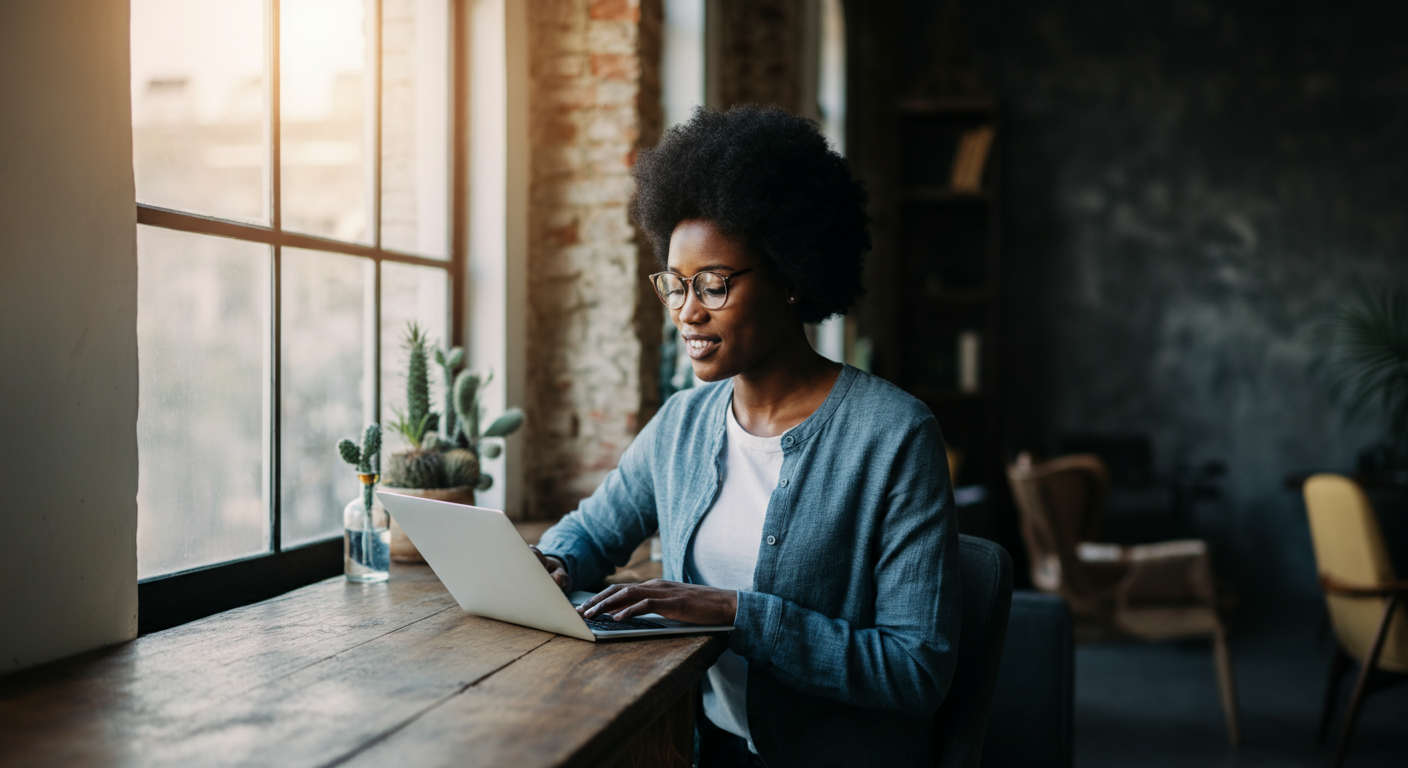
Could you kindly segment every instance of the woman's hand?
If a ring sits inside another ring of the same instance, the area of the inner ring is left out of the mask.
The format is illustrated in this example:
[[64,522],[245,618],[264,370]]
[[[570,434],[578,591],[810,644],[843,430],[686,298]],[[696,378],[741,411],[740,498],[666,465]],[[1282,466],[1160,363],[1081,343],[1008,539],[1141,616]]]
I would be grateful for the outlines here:
[[701,625],[733,625],[737,610],[737,591],[656,579],[638,584],[610,586],[576,609],[586,618],[604,618],[609,614],[618,621],[648,613],[654,613],[667,618]]
[[572,580],[565,567],[564,563],[556,557],[544,555],[536,546],[530,545],[530,549],[533,551],[555,582],[564,593],[570,592],[572,587]]

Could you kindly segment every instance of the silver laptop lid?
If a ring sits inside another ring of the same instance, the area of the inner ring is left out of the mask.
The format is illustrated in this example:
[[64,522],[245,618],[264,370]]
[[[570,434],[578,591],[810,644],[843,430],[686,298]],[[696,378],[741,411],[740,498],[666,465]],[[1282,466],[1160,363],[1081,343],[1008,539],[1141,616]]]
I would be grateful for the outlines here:
[[503,513],[490,509],[378,491],[376,495],[415,544],[440,579],[465,612],[591,641],[597,639]]

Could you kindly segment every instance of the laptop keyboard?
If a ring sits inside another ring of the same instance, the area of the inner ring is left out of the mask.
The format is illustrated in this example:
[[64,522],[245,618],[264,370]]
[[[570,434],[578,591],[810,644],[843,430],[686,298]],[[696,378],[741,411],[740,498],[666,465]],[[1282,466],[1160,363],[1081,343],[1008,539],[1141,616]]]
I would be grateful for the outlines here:
[[608,618],[595,618],[593,619],[584,619],[591,630],[596,631],[613,631],[636,630],[664,628],[664,625],[644,619],[630,618],[623,621],[618,621]]

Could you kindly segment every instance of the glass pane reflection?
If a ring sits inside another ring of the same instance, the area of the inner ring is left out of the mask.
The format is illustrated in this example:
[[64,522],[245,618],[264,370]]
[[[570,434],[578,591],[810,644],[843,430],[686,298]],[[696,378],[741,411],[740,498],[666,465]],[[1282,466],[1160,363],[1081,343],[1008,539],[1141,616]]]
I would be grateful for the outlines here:
[[366,76],[367,38],[364,27],[368,19],[363,0],[281,0],[280,9],[282,222],[285,229],[348,241],[370,243],[370,155],[367,116],[371,102]]
[[270,547],[268,502],[268,366],[270,255],[267,246],[148,227],[138,227],[139,298],[138,327],[140,392],[139,401],[138,577],[144,578],[266,552]]
[[382,0],[382,247],[438,258],[448,258],[450,161],[449,112],[449,0]]
[[282,540],[285,547],[340,534],[342,506],[358,495],[360,486],[352,468],[341,461],[334,448],[342,437],[359,441],[364,427],[370,421],[371,381],[370,329],[373,265],[367,259],[289,248],[283,251],[281,297],[282,302],[281,497]]
[[131,87],[133,123],[133,158],[138,202],[248,222],[268,222],[267,185],[268,155],[263,0],[131,0]]

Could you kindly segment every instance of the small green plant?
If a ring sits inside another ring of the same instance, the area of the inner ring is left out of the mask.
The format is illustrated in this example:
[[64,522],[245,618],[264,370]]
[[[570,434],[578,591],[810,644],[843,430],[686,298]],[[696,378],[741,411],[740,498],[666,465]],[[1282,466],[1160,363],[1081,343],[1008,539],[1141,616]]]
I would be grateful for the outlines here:
[[463,370],[465,355],[464,348],[434,349],[433,360],[440,366],[447,384],[444,399],[444,436],[440,436],[441,415],[431,410],[429,375],[430,341],[422,328],[413,321],[402,341],[408,353],[406,412],[396,411],[396,420],[390,425],[410,446],[406,451],[391,455],[385,477],[387,484],[394,487],[435,488],[471,486],[483,492],[492,486],[492,477],[482,471],[482,460],[495,458],[502,453],[501,440],[521,428],[524,418],[521,409],[511,408],[492,422],[487,429],[479,430],[481,419],[480,394],[492,379],[492,374]]
[[450,441],[454,441],[458,433],[453,397],[454,387],[450,384],[456,380],[455,374],[463,365],[466,351],[461,347],[454,347],[448,350],[436,349],[434,359],[441,368],[443,373],[443,380],[447,385],[445,389],[444,408],[445,434]]
[[469,486],[476,486],[480,483],[482,478],[478,456],[471,450],[464,448],[452,448],[442,453],[445,476],[450,487]]
[[[340,455],[345,462],[354,466],[360,474],[377,474],[382,441],[382,433],[380,425],[372,424],[367,427],[364,433],[362,445],[360,447],[350,439],[343,439],[336,445]],[[375,483],[363,483],[363,499],[366,510],[370,511],[372,507]]]
[[427,350],[429,339],[416,322],[410,322],[403,344],[409,355],[406,389],[407,409],[404,413],[396,411],[397,419],[391,425],[412,447],[421,447],[427,435],[433,434],[438,430],[439,415],[430,410],[429,377]]
[[[496,419],[483,432],[479,432],[480,414],[479,396],[492,379],[492,373],[482,373],[464,370],[455,380],[453,391],[453,403],[460,429],[455,439],[457,446],[474,453],[477,465],[480,459],[494,459],[502,453],[502,446],[499,441],[521,428],[524,420],[524,413],[517,407],[510,408]],[[475,488],[482,491],[492,487],[493,478],[481,470]]]
[[1366,293],[1356,302],[1342,306],[1319,330],[1322,353],[1316,367],[1329,384],[1332,395],[1346,406],[1346,418],[1353,420],[1382,415],[1386,435],[1382,442],[1367,449],[1360,457],[1360,471],[1408,470],[1408,291],[1400,287],[1386,289],[1376,294]]

